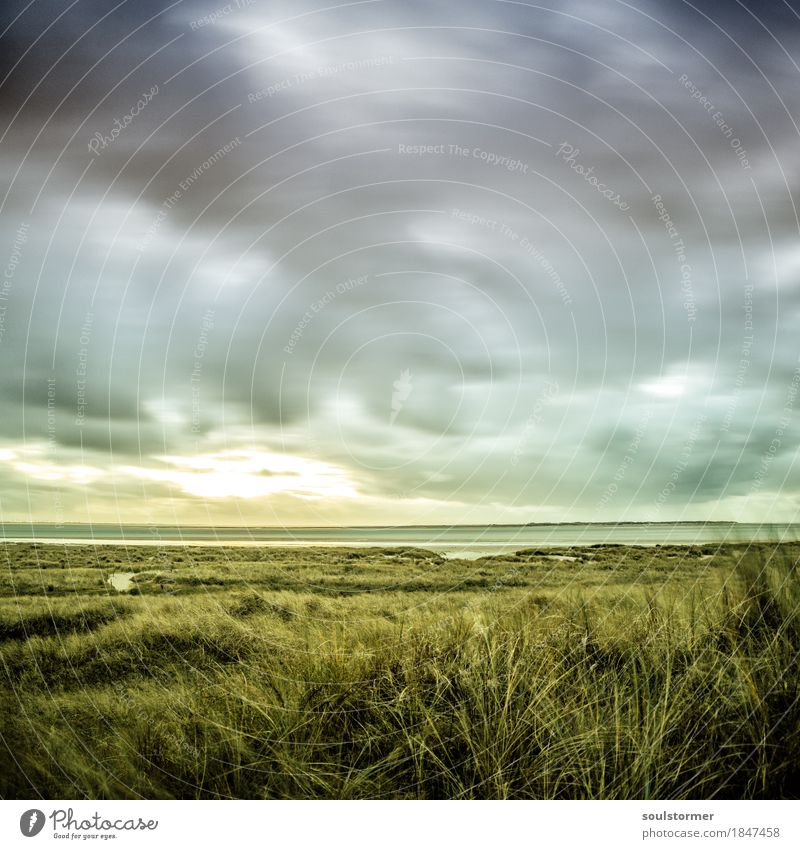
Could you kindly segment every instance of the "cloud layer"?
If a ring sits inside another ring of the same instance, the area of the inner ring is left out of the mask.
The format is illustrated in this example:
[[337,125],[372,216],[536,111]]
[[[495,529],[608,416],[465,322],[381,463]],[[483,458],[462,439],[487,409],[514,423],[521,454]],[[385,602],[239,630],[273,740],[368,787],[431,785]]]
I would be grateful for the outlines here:
[[793,521],[797,515],[800,259],[797,201],[800,179],[800,11],[796,3],[558,2],[549,7],[519,2],[231,2],[26,4],[13,0],[2,11],[3,186],[0,309],[0,520],[293,524],[465,522],[706,518]]

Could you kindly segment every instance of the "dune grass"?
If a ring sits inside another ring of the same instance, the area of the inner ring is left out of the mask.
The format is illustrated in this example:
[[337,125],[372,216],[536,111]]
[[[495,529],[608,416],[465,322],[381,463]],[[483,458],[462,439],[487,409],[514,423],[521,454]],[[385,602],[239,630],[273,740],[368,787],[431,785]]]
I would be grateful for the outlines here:
[[[71,549],[65,563],[50,549],[8,545],[0,601],[0,796],[56,798],[780,798],[795,795],[800,784],[800,595],[797,545],[645,549],[609,547],[523,553],[473,561],[448,561],[424,551],[183,549],[155,557],[138,549]],[[110,591],[105,578],[115,569],[140,573],[131,593]]]

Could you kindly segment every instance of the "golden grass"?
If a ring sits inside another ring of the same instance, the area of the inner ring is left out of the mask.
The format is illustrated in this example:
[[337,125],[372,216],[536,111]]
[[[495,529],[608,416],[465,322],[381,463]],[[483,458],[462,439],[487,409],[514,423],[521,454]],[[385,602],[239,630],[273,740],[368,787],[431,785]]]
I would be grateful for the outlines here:
[[[792,796],[800,784],[800,696],[797,665],[800,636],[797,545],[645,549],[598,547],[455,562],[412,550],[147,549],[7,546],[0,590],[0,736],[0,793],[3,797],[114,798],[740,798]],[[143,572],[133,593],[114,593],[105,581],[111,571]],[[576,561],[549,560],[548,553],[578,556]]]

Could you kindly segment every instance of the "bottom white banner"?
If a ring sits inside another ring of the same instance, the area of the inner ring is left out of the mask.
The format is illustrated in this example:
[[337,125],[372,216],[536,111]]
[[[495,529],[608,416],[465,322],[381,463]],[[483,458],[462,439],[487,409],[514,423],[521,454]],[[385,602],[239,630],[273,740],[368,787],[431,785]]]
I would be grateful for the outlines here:
[[33,846],[38,842],[99,842],[121,847],[171,847],[223,845],[227,847],[306,846],[344,847],[358,849],[425,847],[567,847],[704,846],[800,847],[799,802],[789,801],[642,802],[638,801],[422,801],[57,801],[0,801],[0,847]]

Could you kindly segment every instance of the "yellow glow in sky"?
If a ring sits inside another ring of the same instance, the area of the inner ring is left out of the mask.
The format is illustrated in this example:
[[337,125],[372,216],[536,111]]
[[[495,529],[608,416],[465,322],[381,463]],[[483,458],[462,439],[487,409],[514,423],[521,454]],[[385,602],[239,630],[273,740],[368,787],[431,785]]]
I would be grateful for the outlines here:
[[165,468],[123,466],[118,468],[116,472],[150,480],[170,483],[179,487],[184,493],[205,498],[257,498],[280,493],[305,498],[335,497],[350,498],[358,496],[355,487],[344,471],[330,464],[298,456],[249,449],[228,451],[187,457],[168,455],[156,459],[169,467]]

